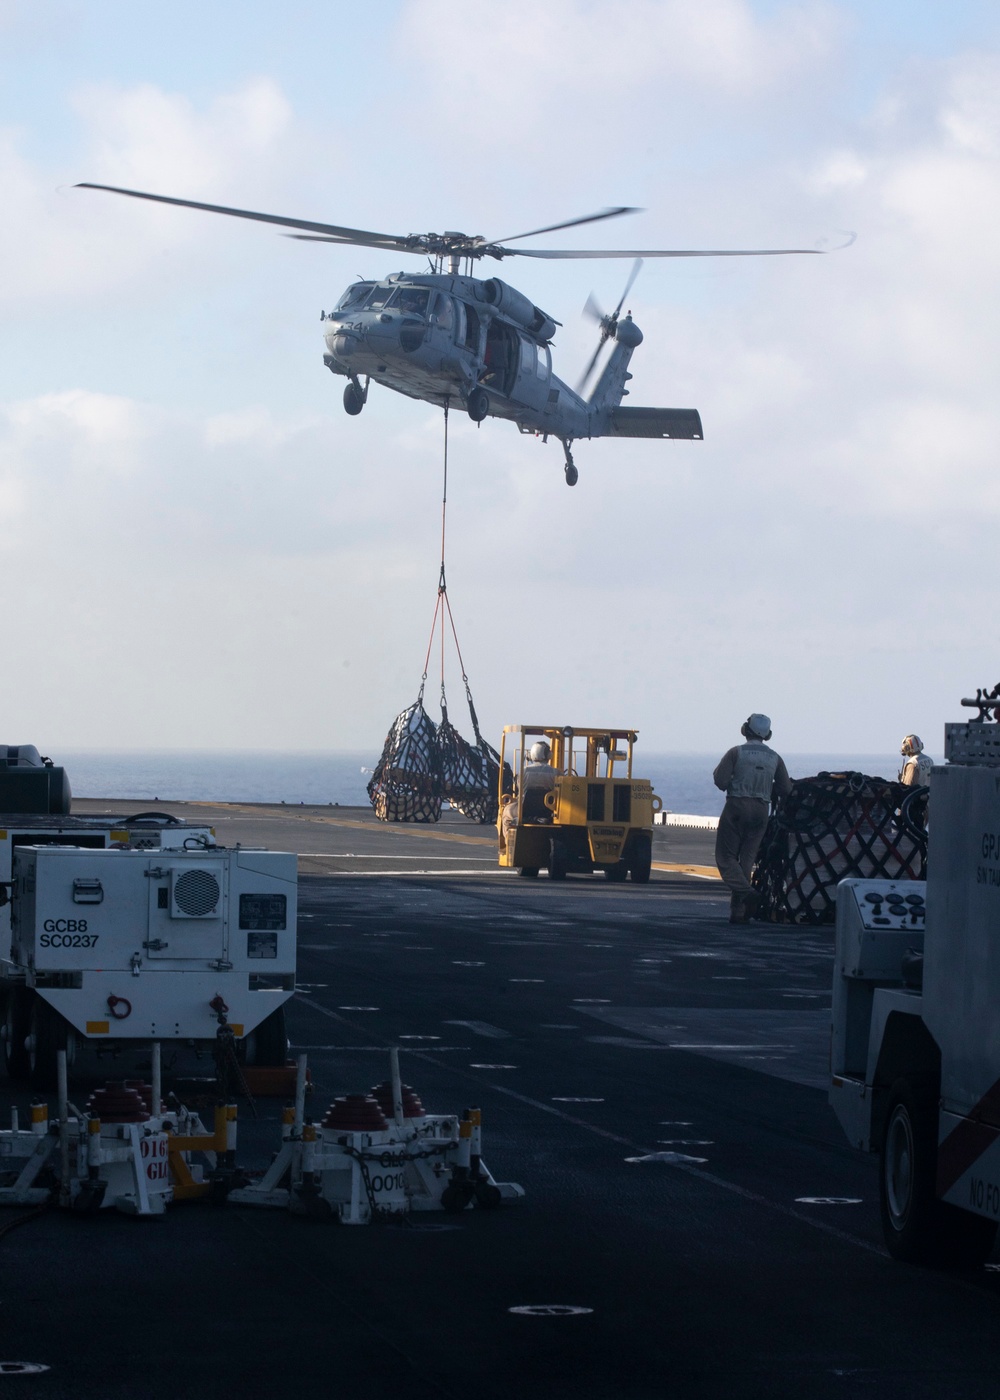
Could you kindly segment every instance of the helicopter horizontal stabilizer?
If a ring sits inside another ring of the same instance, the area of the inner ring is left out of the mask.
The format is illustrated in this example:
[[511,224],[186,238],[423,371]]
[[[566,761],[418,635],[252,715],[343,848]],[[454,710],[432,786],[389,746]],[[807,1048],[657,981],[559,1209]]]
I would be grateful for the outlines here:
[[699,411],[692,409],[679,409],[647,407],[617,407],[610,412],[608,426],[603,435],[623,437],[700,440],[704,437]]

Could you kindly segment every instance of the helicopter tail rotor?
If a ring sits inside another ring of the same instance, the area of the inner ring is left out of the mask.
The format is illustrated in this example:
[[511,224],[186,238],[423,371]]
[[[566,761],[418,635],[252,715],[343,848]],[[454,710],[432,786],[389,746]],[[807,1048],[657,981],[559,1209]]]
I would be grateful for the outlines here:
[[597,363],[604,345],[607,341],[615,338],[620,314],[625,301],[643,265],[643,258],[636,257],[622,294],[614,311],[609,316],[603,313],[592,292],[589,296],[584,308],[584,314],[597,322],[600,327],[600,337],[595,351],[576,387],[576,392],[582,395]]

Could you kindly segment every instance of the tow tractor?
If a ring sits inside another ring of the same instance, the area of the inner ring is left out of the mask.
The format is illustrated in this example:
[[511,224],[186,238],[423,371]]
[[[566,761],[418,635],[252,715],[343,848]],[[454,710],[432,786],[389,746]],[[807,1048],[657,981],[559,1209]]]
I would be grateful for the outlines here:
[[148,1059],[150,1041],[161,1041],[174,1062],[183,1050],[211,1059],[224,1026],[240,1059],[256,1065],[285,1065],[287,1049],[283,1005],[294,992],[296,957],[296,856],[284,853],[219,848],[210,827],[192,825],[157,810],[133,818],[72,815],[70,786],[64,770],[41,758],[36,747],[0,746],[0,982],[3,1054],[8,1077],[48,1089],[55,1081],[58,1051],[64,1050],[70,1072],[89,1056],[128,1073]]
[[945,763],[930,772],[927,881],[845,880],[838,886],[830,1101],[854,1146],[880,1155],[880,1201],[884,1238],[891,1255],[903,1261],[971,1266],[983,1263],[993,1247],[1000,1213],[1000,946],[1000,738],[1000,688],[961,703],[980,710],[977,720],[945,724]]
[[[633,777],[633,753],[638,734],[634,730],[512,725],[504,728],[501,747],[498,829],[500,867],[517,869],[521,876],[534,877],[545,867],[550,879],[563,879],[569,874],[602,871],[608,881],[649,882],[651,870],[653,814],[663,806],[648,780]],[[550,791],[524,790],[524,768],[532,743],[543,739],[549,746],[555,777]]]

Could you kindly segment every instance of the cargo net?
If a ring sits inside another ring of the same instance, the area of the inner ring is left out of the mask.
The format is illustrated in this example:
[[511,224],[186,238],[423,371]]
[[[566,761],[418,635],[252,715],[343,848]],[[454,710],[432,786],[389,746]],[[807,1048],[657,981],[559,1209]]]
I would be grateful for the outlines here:
[[384,822],[438,822],[441,810],[441,796],[434,765],[437,729],[419,700],[396,717],[388,733],[381,756],[367,787],[368,796],[377,817]]
[[437,730],[434,749],[434,766],[441,796],[471,820],[483,824],[496,823],[498,807],[499,755],[477,732],[477,744],[469,744],[449,721],[445,712]]
[[827,773],[796,781],[767,825],[751,883],[761,897],[759,916],[777,923],[822,924],[835,922],[836,885],[844,878],[924,879],[926,870],[928,789],[852,772],[835,774]]
[[477,733],[477,743],[469,743],[450,722],[445,709],[440,725],[435,725],[419,700],[396,717],[386,739],[382,754],[366,789],[377,818],[387,822],[438,822],[444,800],[477,824],[495,823],[498,809],[499,754]]

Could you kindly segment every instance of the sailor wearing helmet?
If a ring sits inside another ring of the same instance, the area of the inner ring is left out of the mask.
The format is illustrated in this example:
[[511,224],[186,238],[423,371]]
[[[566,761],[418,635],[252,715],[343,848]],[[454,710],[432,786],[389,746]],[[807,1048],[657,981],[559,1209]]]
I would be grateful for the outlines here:
[[753,712],[740,728],[746,742],[728,750],[713,773],[715,785],[726,793],[726,802],[719,822],[715,855],[720,874],[731,890],[730,922],[748,922],[756,903],[749,877],[767,824],[771,800],[787,795],[791,785],[784,760],[764,742],[771,737],[771,721],[767,715]]
[[504,806],[501,827],[501,848],[506,849],[508,835],[518,822],[519,806],[523,798],[524,820],[530,822],[551,822],[551,812],[544,804],[544,795],[554,788],[560,771],[551,764],[551,746],[543,739],[532,744],[526,757],[516,797]]
[[901,744],[901,754],[904,760],[899,772],[899,781],[906,786],[926,786],[929,782],[929,778],[933,763],[930,757],[923,752],[924,746],[919,736],[911,733],[904,737]]

